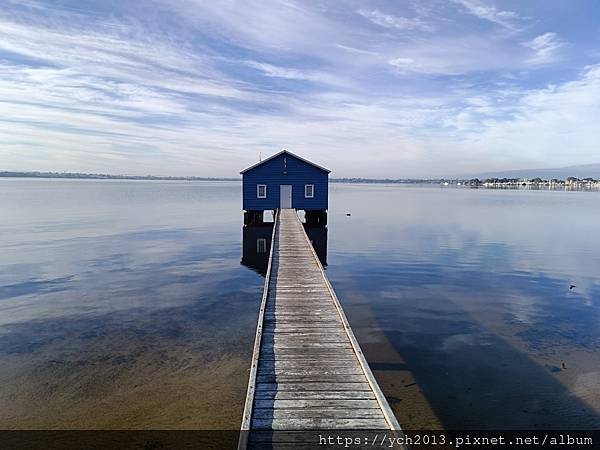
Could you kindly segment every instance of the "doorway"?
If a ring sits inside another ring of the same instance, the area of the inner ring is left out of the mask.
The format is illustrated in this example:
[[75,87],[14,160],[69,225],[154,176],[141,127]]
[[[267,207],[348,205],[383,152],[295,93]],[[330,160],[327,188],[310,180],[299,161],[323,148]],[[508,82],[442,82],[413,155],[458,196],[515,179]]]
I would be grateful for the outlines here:
[[291,209],[292,207],[292,186],[290,185],[280,185],[280,208],[283,209]]

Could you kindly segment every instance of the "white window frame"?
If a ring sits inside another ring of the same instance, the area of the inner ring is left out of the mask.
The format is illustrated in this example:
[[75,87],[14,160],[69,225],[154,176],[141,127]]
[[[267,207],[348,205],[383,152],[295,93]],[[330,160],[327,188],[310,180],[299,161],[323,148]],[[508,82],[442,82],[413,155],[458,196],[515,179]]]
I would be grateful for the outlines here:
[[257,252],[258,254],[262,254],[267,253],[267,242],[266,238],[258,238],[256,244],[257,242]]
[[[257,184],[257,198],[263,198],[261,199],[267,198],[267,185],[265,184]],[[264,195],[260,196],[260,191],[261,187],[264,187]]]
[[[305,198],[314,198],[314,184],[305,184]],[[310,186],[311,190],[311,196],[310,194],[309,196],[307,191]]]

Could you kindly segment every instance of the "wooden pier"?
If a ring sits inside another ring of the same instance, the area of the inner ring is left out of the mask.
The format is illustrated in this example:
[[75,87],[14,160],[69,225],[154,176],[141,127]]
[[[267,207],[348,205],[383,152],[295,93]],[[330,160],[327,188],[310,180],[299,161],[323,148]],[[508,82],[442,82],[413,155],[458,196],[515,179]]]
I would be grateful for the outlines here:
[[281,209],[275,220],[271,250],[258,322],[246,401],[241,429],[240,448],[253,447],[258,444],[253,437],[261,430],[400,430],[400,426],[379,387],[365,359],[336,296],[294,209]]

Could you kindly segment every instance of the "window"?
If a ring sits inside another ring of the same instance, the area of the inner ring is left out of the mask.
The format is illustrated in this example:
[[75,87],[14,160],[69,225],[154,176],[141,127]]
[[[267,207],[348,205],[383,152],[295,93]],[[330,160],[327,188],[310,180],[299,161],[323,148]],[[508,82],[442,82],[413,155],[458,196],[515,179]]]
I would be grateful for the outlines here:
[[305,198],[314,198],[314,185],[312,184],[309,184],[305,185]]
[[267,186],[263,184],[258,184],[257,187],[257,198],[266,198],[267,196]]
[[267,251],[267,242],[265,238],[261,238],[257,239],[257,253],[262,254],[266,253]]

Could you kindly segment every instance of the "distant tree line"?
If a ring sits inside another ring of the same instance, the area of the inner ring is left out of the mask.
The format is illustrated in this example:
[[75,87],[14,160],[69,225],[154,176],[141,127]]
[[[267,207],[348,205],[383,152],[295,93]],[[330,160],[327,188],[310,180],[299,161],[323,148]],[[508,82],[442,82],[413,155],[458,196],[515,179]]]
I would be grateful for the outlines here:
[[98,179],[135,180],[150,180],[195,181],[237,181],[241,178],[227,178],[205,177],[197,177],[191,176],[187,177],[181,176],[156,176],[148,175],[144,176],[128,175],[120,175],[102,174],[59,172],[36,172],[0,171],[0,177],[11,178],[52,178],[75,179]]
[[438,184],[444,180],[441,179],[416,179],[411,178],[407,179],[393,179],[387,178],[383,179],[367,178],[332,178],[329,182],[338,183],[349,183],[388,184]]

